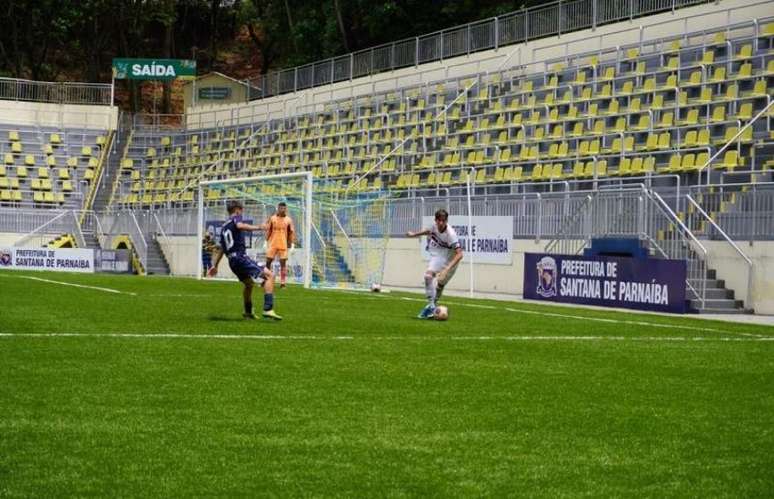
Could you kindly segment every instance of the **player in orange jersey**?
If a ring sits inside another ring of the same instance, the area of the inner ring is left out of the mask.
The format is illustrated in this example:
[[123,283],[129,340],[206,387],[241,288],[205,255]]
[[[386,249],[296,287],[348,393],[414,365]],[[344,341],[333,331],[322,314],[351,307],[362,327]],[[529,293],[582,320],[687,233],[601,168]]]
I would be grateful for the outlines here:
[[279,256],[280,264],[280,287],[284,288],[286,284],[287,271],[286,267],[289,249],[291,251],[294,249],[295,233],[293,222],[291,218],[287,213],[287,205],[283,202],[279,202],[276,213],[270,217],[266,225],[267,227],[266,237],[267,245],[267,255],[266,266],[270,269],[275,258]]

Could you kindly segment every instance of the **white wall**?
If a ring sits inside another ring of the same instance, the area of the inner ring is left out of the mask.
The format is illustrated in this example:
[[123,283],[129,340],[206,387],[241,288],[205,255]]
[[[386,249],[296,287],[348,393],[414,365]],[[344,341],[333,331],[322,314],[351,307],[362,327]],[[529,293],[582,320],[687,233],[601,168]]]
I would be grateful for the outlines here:
[[774,314],[774,242],[768,241],[757,241],[751,245],[746,242],[737,242],[738,246],[753,262],[752,285],[752,300],[748,303],[747,299],[748,295],[748,266],[741,256],[727,243],[722,241],[702,241],[709,253],[709,267],[717,270],[717,277],[726,281],[726,287],[735,291],[735,298],[745,300],[745,305],[754,309],[757,314]]
[[116,130],[118,108],[113,106],[58,104],[47,103],[16,101],[0,100],[0,123],[9,124],[47,126],[63,128],[86,128],[98,130]]
[[[539,241],[518,239],[513,241],[512,248],[513,259],[511,265],[474,264],[474,291],[482,293],[497,293],[521,296],[523,292],[524,264],[524,252],[542,252],[547,244],[546,240]],[[383,283],[386,287],[422,287],[422,278],[427,262],[422,258],[421,239],[393,238],[388,242]],[[740,247],[754,262],[751,305],[758,314],[774,314],[774,242],[764,242],[758,241],[751,246],[746,243],[739,243]],[[735,291],[737,299],[747,300],[747,264],[727,243],[716,241],[702,241],[709,252],[709,267],[717,270],[718,278],[726,281],[726,287]],[[160,241],[174,275],[196,275],[198,271],[197,256],[200,247],[195,236],[171,236],[169,243]],[[469,255],[467,254],[447,289],[468,291],[470,276]],[[234,278],[224,259],[219,268],[219,278]],[[22,235],[0,233],[0,245],[9,244]]]
[[[169,243],[160,237],[158,241],[170,267],[170,270],[173,275],[185,275],[194,276],[198,274],[199,270],[198,261],[198,253],[201,247],[197,242],[198,238],[195,236],[168,236]],[[223,271],[228,270],[226,265],[221,265],[219,271]]]
[[530,72],[537,72],[545,69],[544,61],[582,53],[666,37],[673,37],[682,33],[716,29],[762,17],[774,16],[774,0],[721,0],[715,3],[705,4],[600,27],[595,30],[589,29],[482,52],[379,74],[256,101],[249,104],[200,106],[187,109],[187,125],[191,128],[204,128],[235,123],[245,124],[288,116],[300,112],[310,112],[314,109],[321,110],[324,103],[335,100],[378,93],[497,69],[505,63],[504,67],[532,64]]
[[14,243],[26,235],[27,234],[15,233],[8,233],[0,232],[0,247],[13,246]]

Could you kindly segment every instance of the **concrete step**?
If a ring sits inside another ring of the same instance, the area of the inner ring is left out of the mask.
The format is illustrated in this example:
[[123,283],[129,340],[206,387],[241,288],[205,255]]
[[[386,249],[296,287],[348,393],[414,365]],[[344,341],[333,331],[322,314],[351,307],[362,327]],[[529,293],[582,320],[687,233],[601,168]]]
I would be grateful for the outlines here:
[[[707,288],[705,291],[705,299],[734,299],[735,295],[733,290],[729,290],[725,288]],[[692,290],[688,289],[686,293],[686,299],[697,299],[698,297]]]
[[[725,288],[725,281],[721,279],[707,279],[703,280],[705,283],[704,285],[706,289],[721,288]],[[701,280],[695,279],[688,279],[689,283],[697,289],[701,288]]]
[[724,312],[738,310],[744,313],[743,302],[739,300],[727,299],[709,299],[705,300],[703,310],[701,307],[701,301],[693,299],[695,300],[690,300],[691,306],[701,313],[706,313],[705,310],[721,310]]

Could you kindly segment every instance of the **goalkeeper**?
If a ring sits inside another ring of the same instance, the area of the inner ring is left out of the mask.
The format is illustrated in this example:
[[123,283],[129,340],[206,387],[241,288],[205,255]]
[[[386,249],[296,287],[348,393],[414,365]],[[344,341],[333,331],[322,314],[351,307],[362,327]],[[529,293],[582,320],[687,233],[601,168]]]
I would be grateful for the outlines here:
[[267,228],[266,233],[267,249],[266,258],[266,267],[271,270],[274,259],[278,257],[280,262],[280,287],[285,289],[287,274],[287,261],[289,250],[293,252],[295,239],[295,232],[293,222],[291,218],[287,213],[287,206],[285,202],[279,202],[276,213],[270,217],[266,225]]

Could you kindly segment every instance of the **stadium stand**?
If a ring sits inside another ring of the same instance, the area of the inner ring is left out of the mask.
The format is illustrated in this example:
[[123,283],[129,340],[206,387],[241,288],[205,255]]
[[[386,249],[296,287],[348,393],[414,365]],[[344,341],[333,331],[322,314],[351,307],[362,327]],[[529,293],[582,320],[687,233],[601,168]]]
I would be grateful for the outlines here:
[[11,125],[0,125],[0,156],[2,160],[0,167],[0,206],[24,208],[49,208],[82,209],[93,188],[106,157],[104,153],[111,135],[109,131],[97,131],[89,129],[77,129]]
[[[730,37],[727,29],[669,38],[547,62],[547,71],[525,74],[521,67],[329,104],[323,112],[293,116],[264,123],[175,133],[135,130],[121,162],[121,173],[112,202],[121,207],[187,206],[193,202],[193,187],[199,178],[223,178],[234,175],[256,175],[310,170],[337,192],[387,187],[396,192],[431,191],[465,184],[472,166],[475,184],[510,191],[539,190],[558,182],[570,182],[583,187],[583,181],[639,178],[673,174],[697,181],[710,157],[770,103],[774,88],[774,22],[765,22],[751,35]],[[716,182],[722,173],[755,168],[765,173],[773,163],[756,164],[756,150],[771,138],[767,123],[763,120],[743,131],[736,146],[711,162],[709,175]]]

